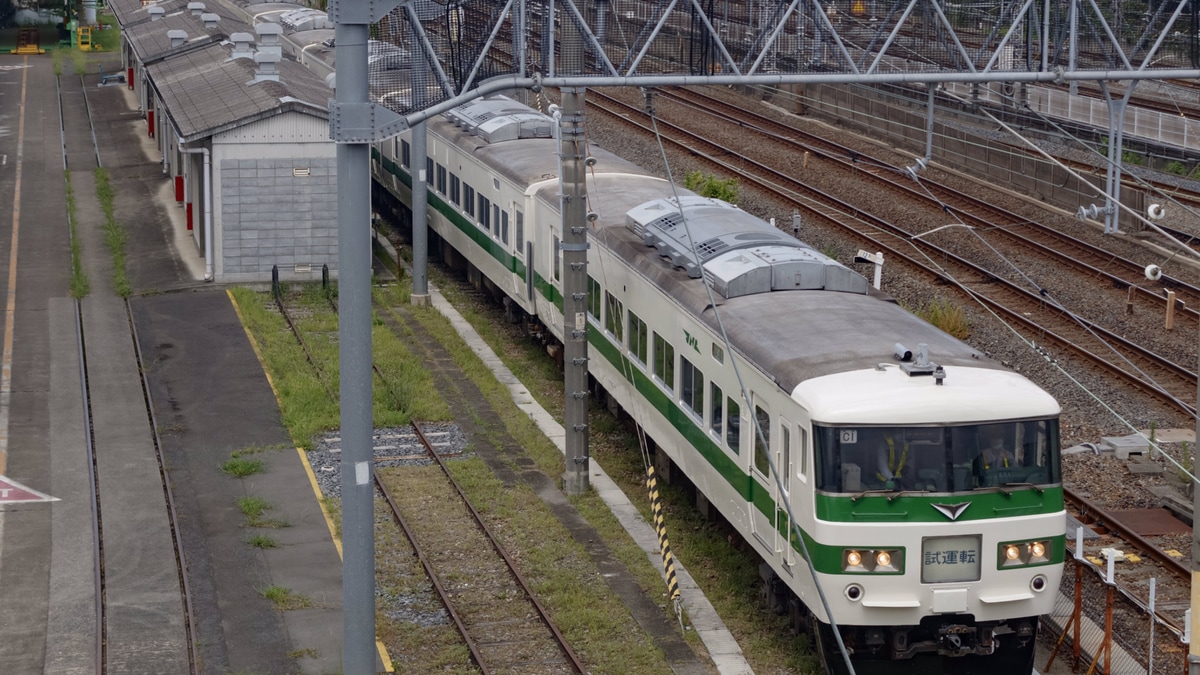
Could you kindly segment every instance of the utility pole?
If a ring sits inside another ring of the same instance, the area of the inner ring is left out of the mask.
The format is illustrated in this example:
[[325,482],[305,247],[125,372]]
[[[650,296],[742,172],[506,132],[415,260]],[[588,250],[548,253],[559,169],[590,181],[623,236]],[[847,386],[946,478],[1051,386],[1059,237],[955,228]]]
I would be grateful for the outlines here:
[[570,495],[584,494],[589,488],[588,416],[588,376],[587,311],[588,305],[587,260],[587,211],[585,175],[586,142],[583,135],[584,87],[561,88],[562,115],[559,123],[562,153],[562,186],[561,209],[563,224],[561,247],[563,262],[563,294],[564,386],[565,458],[564,490]]

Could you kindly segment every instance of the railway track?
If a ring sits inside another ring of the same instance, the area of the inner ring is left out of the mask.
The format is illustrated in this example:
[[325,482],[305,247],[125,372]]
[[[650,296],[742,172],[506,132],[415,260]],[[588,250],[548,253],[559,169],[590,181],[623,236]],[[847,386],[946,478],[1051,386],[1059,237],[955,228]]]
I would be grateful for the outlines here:
[[[1196,379],[1194,372],[1063,309],[1036,291],[1030,291],[999,276],[980,265],[825,192],[821,192],[787,174],[699,134],[659,120],[658,127],[665,142],[675,145],[726,174],[738,175],[754,185],[872,249],[905,261],[943,285],[953,286],[1016,328],[1035,344],[1049,344],[1086,358],[1093,366],[1164,403],[1192,414]],[[588,108],[606,113],[646,134],[654,135],[652,127],[640,120],[649,116],[642,110],[596,91]]]
[[[439,470],[435,472],[409,466],[403,471],[373,469],[373,480],[392,517],[408,541],[476,666],[484,673],[500,672],[585,673],[584,667],[522,575],[514,559],[494,535],[419,425],[414,422],[411,426],[423,457]],[[275,293],[275,304],[321,379],[326,378],[279,292]],[[397,404],[400,399],[384,372],[373,362],[373,371]],[[409,442],[402,445],[403,455],[376,458],[383,463],[414,460]],[[336,314],[337,302],[328,292],[325,297]],[[326,383],[326,390],[333,399],[333,391]]]
[[[115,632],[127,634],[139,631],[140,618],[126,606],[110,613],[108,585],[110,577],[119,575],[123,570],[110,574],[106,564],[106,545],[102,505],[106,486],[120,503],[121,477],[105,473],[102,481],[95,440],[97,434],[93,412],[92,388],[90,383],[83,303],[79,298],[73,298],[73,311],[81,387],[80,391],[85,435],[85,446],[91,520],[94,590],[95,672],[99,675],[122,672],[131,665],[126,654],[114,654],[110,649],[110,635]],[[179,521],[147,375],[148,367],[143,357],[131,308],[126,298],[119,303],[134,351],[142,394],[164,500],[174,556],[174,566],[180,588],[188,668],[188,673],[198,674],[201,669],[187,562],[179,526]],[[96,169],[103,167],[84,79],[79,76],[84,110],[88,123]],[[60,76],[56,81],[62,143],[61,151],[64,171],[70,170],[70,164]],[[69,223],[68,232],[72,249],[77,246],[73,224]],[[121,606],[128,601],[128,597],[116,600]],[[120,546],[122,541],[107,543]]]

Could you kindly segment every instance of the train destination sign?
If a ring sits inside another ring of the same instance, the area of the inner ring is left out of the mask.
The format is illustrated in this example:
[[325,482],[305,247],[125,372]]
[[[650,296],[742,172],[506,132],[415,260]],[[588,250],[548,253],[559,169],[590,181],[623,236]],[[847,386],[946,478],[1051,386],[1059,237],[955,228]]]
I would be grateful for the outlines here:
[[977,535],[964,535],[962,536],[932,537],[924,538],[922,556],[922,583],[974,581],[980,579],[981,565],[981,538]]
[[59,499],[25,486],[16,481],[4,476],[0,476],[0,508],[8,504],[36,502],[59,501]]

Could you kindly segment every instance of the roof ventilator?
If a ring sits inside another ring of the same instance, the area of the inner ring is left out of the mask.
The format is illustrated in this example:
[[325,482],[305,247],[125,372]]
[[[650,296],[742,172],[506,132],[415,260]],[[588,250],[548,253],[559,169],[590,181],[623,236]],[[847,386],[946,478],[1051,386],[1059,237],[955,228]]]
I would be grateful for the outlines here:
[[187,41],[188,37],[187,33],[185,31],[176,29],[177,30],[169,30],[167,33],[171,48],[177,48],[183,45]]
[[200,17],[204,24],[205,29],[209,30],[214,29],[217,27],[220,17],[214,13],[203,13]]
[[206,10],[206,5],[201,2],[189,2],[186,7],[189,12],[194,16],[201,16]]
[[[900,367],[908,376],[932,375],[937,385],[941,385],[946,375],[943,367],[930,361],[928,343],[918,343],[915,362],[903,362]],[[911,359],[911,353],[898,343],[895,347],[896,351],[895,356],[903,361],[907,361],[903,357],[907,356]]]
[[165,14],[165,9],[160,6],[152,6],[147,10],[151,21],[157,21],[162,18]]
[[241,58],[253,59],[254,51],[252,47],[253,37],[250,33],[242,32],[236,32],[229,37],[233,45],[230,56],[230,60]]
[[279,55],[267,52],[260,51],[254,54],[254,60],[257,66],[253,80],[248,84],[254,84],[266,81],[279,81],[279,75],[278,64],[281,59]]
[[271,53],[277,56],[276,62],[282,60],[282,47],[280,37],[282,33],[282,28],[279,24],[273,23],[266,22],[255,25],[255,30],[259,37],[258,44],[258,53]]

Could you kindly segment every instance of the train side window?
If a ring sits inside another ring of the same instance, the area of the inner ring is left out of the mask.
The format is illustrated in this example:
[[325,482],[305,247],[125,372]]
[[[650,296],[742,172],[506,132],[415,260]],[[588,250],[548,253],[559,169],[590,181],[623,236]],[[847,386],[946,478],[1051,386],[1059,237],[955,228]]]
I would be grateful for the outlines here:
[[553,275],[556,282],[561,281],[561,265],[562,261],[560,247],[561,249],[559,235],[553,235],[552,240],[552,247],[551,256],[553,260]]
[[500,211],[500,216],[499,225],[501,236],[501,240],[504,244],[508,244],[509,240],[509,215],[507,211]]
[[450,201],[456,206],[460,205],[461,187],[460,180],[456,174],[450,173],[449,178],[449,193]]
[[[755,408],[756,429],[753,430],[753,464],[757,472],[764,476],[769,475],[769,451],[771,435],[771,423],[770,414],[756,403]],[[758,434],[761,427],[762,439]]]
[[600,320],[601,294],[600,284],[593,278],[589,274],[588,279],[588,298],[587,311],[589,316],[598,321]]
[[797,477],[804,483],[807,479],[807,459],[809,455],[808,442],[808,434],[807,429],[803,427],[798,427],[798,442],[797,453],[799,461],[798,464]]
[[426,159],[426,170],[423,179],[427,182],[434,180],[434,162],[432,158],[427,156]]
[[736,454],[740,454],[740,406],[738,402],[731,398],[726,398],[726,442],[728,447]]
[[605,309],[606,313],[605,322],[605,327],[608,332],[613,335],[617,342],[623,342],[623,305],[617,298],[610,293],[605,293]]
[[495,231],[498,236],[500,233],[500,208],[498,204],[493,203],[492,208],[492,222],[495,226],[496,230]]
[[710,382],[709,401],[709,423],[711,432],[719,438],[723,436],[723,411],[722,406],[724,399],[722,389],[714,382]]
[[523,212],[518,209],[514,209],[515,213],[515,226],[514,249],[519,253],[524,249],[524,223]]
[[724,363],[724,351],[723,346],[719,345],[714,342],[711,346],[711,352],[713,359],[720,363]]
[[629,348],[630,352],[639,363],[645,366],[647,359],[647,327],[644,321],[630,310],[628,323],[630,332]]
[[410,168],[411,162],[411,147],[408,141],[404,140],[401,140],[401,163],[403,167]]
[[475,212],[475,190],[470,184],[463,183],[464,195],[462,206],[466,214],[472,218],[474,218]]
[[445,195],[447,192],[447,171],[445,167],[440,164],[437,164],[436,169],[436,189],[438,193]]
[[675,355],[673,346],[658,334],[654,332],[653,339],[653,346],[654,374],[669,391],[674,392],[675,388],[674,374],[675,364]]
[[481,227],[485,230],[490,232],[491,226],[491,219],[490,201],[480,193],[478,196],[478,217]]
[[781,477],[782,489],[785,495],[789,493],[789,480],[791,472],[791,461],[792,453],[791,440],[792,436],[790,423],[785,419],[780,418],[780,453],[777,459],[778,463],[777,468]]
[[704,380],[702,372],[686,358],[680,357],[680,372],[681,378],[680,389],[682,402],[700,417],[704,414]]

